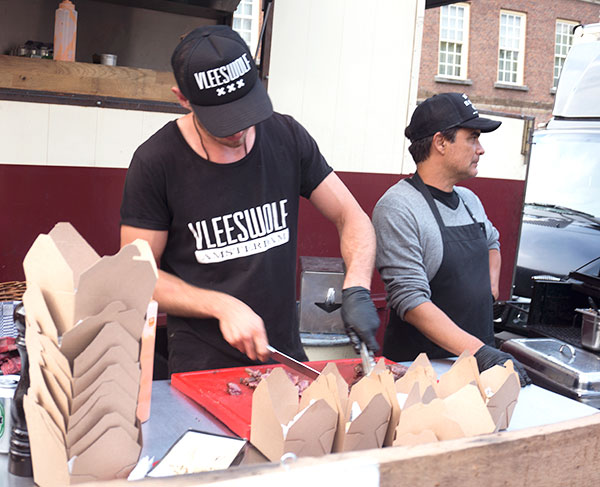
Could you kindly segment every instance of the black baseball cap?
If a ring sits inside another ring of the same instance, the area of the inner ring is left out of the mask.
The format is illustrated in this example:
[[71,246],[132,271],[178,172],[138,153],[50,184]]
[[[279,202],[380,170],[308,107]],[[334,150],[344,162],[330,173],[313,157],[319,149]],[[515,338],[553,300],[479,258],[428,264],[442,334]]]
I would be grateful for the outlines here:
[[418,105],[413,114],[410,123],[405,130],[405,135],[412,142],[431,136],[438,132],[455,127],[480,129],[482,133],[496,130],[502,122],[481,117],[466,94],[454,93],[442,93],[426,99]]
[[180,90],[190,103],[194,113],[202,125],[213,135],[219,137],[227,137],[267,119],[273,114],[273,107],[268,95],[258,75],[257,69],[247,45],[239,35],[228,26],[218,25],[198,27],[188,34],[177,46],[171,59],[174,75]]

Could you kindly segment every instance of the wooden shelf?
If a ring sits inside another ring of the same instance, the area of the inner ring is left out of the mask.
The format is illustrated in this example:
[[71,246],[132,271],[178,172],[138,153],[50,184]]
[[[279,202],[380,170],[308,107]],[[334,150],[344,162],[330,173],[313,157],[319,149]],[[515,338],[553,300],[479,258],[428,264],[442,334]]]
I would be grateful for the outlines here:
[[176,98],[170,88],[176,84],[172,72],[162,72],[146,69],[115,66],[108,66],[88,63],[59,61],[0,55],[0,88],[19,90],[30,90],[140,100],[148,100],[161,102],[176,103]]
[[214,19],[220,22],[231,26],[232,15],[241,0],[99,0],[104,2],[139,8],[150,9],[165,12],[210,19]]

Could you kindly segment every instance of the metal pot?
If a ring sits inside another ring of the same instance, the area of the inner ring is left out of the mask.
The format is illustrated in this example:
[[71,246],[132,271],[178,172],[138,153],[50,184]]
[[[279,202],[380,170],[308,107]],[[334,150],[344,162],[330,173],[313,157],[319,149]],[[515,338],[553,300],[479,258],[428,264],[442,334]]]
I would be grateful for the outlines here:
[[581,309],[577,308],[576,311],[582,314],[581,341],[584,348],[594,351],[600,351],[600,314],[597,310],[589,309]]
[[104,65],[115,66],[117,65],[117,55],[113,54],[101,54],[100,57],[100,63]]

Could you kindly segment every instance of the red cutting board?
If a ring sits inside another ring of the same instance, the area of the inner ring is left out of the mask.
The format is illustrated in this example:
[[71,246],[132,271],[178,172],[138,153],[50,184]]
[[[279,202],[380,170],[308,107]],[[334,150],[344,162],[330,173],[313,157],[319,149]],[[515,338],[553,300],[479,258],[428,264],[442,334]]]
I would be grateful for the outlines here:
[[[250,439],[250,432],[252,397],[253,389],[239,383],[240,378],[248,377],[244,367],[239,367],[172,374],[171,379],[171,385],[192,399],[207,410],[239,436],[246,439]],[[354,367],[362,361],[358,358],[327,361],[321,361],[305,362],[310,366],[320,371],[330,362],[335,363],[340,373],[350,385],[355,377]],[[278,364],[255,366],[249,368],[263,372],[276,367],[283,367],[287,371],[301,378],[305,378],[287,367]],[[242,391],[241,395],[233,396],[227,393],[227,382],[233,382],[239,385]]]

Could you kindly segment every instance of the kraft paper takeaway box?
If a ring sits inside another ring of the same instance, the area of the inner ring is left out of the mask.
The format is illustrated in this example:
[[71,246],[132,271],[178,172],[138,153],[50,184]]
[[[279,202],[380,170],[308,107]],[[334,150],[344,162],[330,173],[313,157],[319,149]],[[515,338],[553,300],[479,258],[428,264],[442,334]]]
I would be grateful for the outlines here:
[[250,442],[271,461],[279,461],[284,453],[290,452],[300,456],[319,456],[330,453],[336,429],[338,416],[333,397],[328,388],[316,382],[303,392],[312,399],[304,408],[299,402],[298,391],[282,368],[276,367],[267,377],[262,379],[253,394],[252,403]]
[[403,394],[410,386],[396,431],[394,445],[408,445],[491,433],[507,427],[520,391],[519,380],[510,360],[503,366],[496,366],[480,375],[474,357],[468,354],[462,354],[448,372],[440,377],[439,381],[433,379],[429,362],[425,357],[420,357],[418,364],[410,367],[405,377],[396,382],[397,390]]
[[69,223],[59,223],[47,234],[42,234],[37,237],[24,260],[24,268],[27,281],[36,283],[42,291],[46,303],[60,337],[68,331],[81,319],[98,314],[112,301],[122,301],[128,309],[135,309],[143,317],[153,292],[157,277],[157,271],[152,252],[148,244],[142,241],[138,241],[124,247],[115,255],[101,258]]
[[[137,401],[135,396],[136,388],[130,385],[128,390],[121,388],[122,379],[114,376],[115,364],[107,367],[104,374],[107,379],[91,391],[93,384],[78,395],[73,395],[73,381],[68,379],[68,375],[51,358],[55,351],[45,355],[44,345],[51,351],[55,343],[38,333],[34,324],[28,324],[26,332],[27,347],[30,352],[30,387],[24,399],[24,407],[29,429],[34,479],[39,486],[65,485],[86,480],[104,480],[126,476],[137,461],[141,448],[140,426],[135,417]],[[49,448],[52,448],[50,458],[54,463],[46,464]],[[60,384],[67,376],[66,387]],[[118,445],[112,447],[114,441],[119,441]],[[63,375],[60,382],[55,379]]]
[[379,359],[371,374],[375,374],[383,387],[386,399],[387,399],[391,407],[390,417],[386,434],[384,439],[383,446],[392,446],[395,435],[395,430],[398,424],[401,413],[401,409],[397,399],[394,378],[393,374],[386,368],[384,359]]
[[95,480],[123,479],[135,465],[141,450],[141,427],[136,415],[141,374],[139,361],[144,317],[157,277],[157,270],[149,245],[143,241],[137,241],[125,247],[115,256],[100,258],[70,224],[60,223],[47,235],[39,235],[26,257],[24,263],[28,289],[23,298],[27,320],[26,340],[30,361],[30,387],[24,399],[24,407],[29,429],[35,483],[43,487]]
[[[395,394],[393,375],[386,369],[384,361],[380,360],[371,374],[371,378],[358,386],[364,378],[349,389],[348,384],[341,375],[335,363],[329,361],[315,382],[322,382],[327,385],[333,395],[338,412],[338,422],[332,452],[339,452],[364,449],[385,446],[388,437],[391,445],[400,410]],[[352,416],[352,404],[356,414]],[[393,420],[393,428],[389,429]],[[303,401],[307,398],[303,394]],[[356,387],[355,393],[351,391]]]
[[329,362],[324,368],[316,381],[324,383],[329,389],[333,396],[337,413],[337,424],[332,448],[332,452],[339,452],[343,451],[343,446],[346,422],[345,415],[348,400],[349,386],[345,379],[341,375],[335,363]]
[[351,387],[348,399],[345,415],[346,421],[344,438],[342,451],[351,451],[378,448],[382,447],[387,431],[392,409],[385,390],[377,375],[372,374],[362,378]]
[[441,376],[438,384],[437,393],[439,397],[444,398],[470,383],[476,385],[485,403],[492,420],[499,430],[506,429],[509,425],[520,390],[520,382],[512,361],[507,361],[503,366],[497,365],[480,373],[477,366],[476,360],[472,355],[465,353],[458,358],[449,371]]

